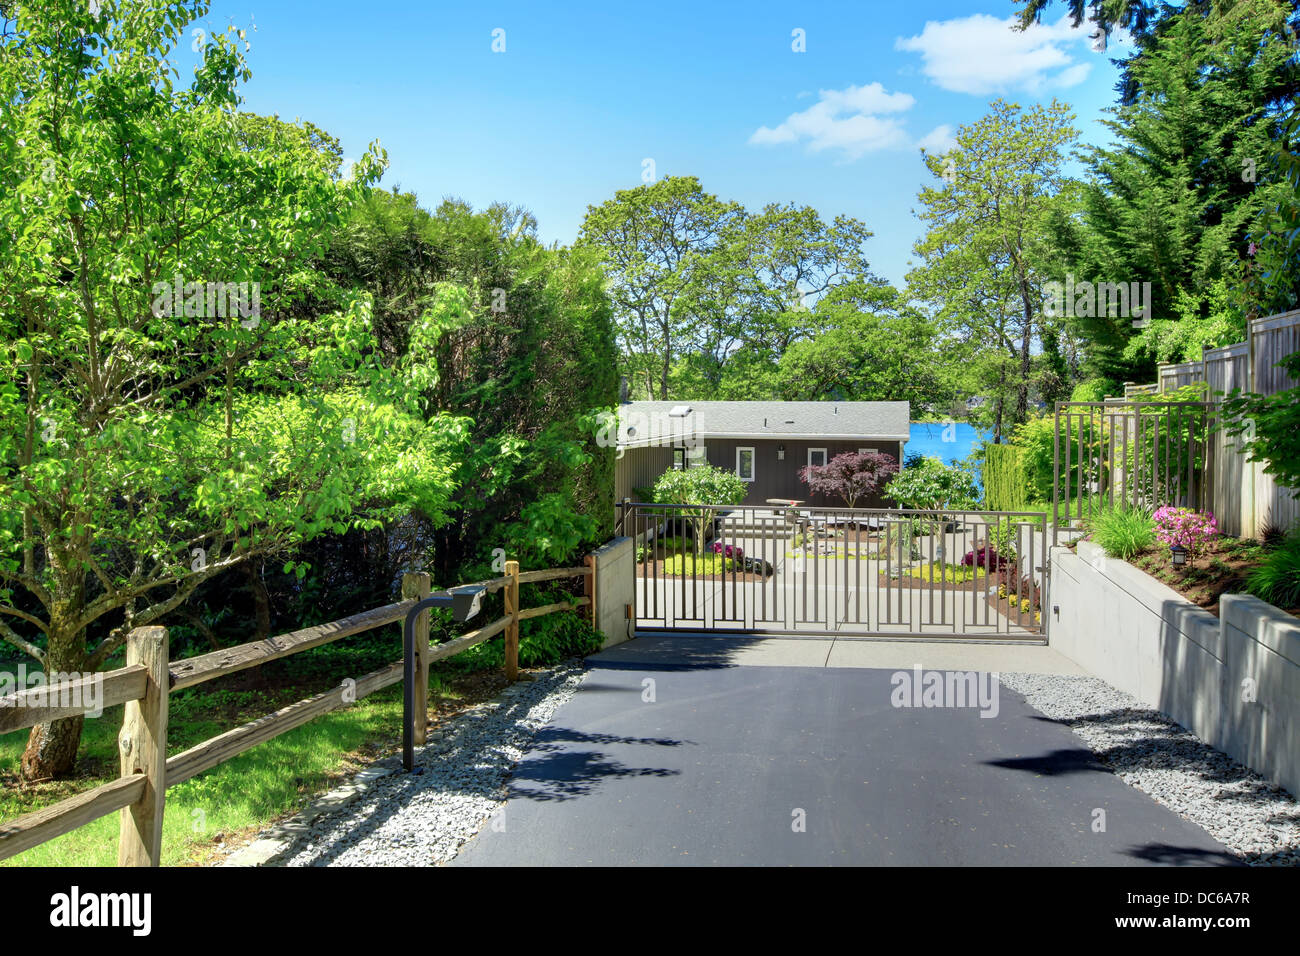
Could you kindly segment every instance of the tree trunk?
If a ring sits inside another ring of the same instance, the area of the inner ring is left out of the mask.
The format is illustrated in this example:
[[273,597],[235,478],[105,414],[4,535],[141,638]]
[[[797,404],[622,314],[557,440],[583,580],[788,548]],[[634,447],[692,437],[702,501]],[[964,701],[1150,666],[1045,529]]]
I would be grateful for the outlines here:
[[1022,278],[1021,286],[1024,321],[1023,333],[1020,351],[1020,380],[1018,389],[1015,421],[1019,424],[1028,420],[1028,397],[1030,385],[1031,356],[1030,350],[1034,327],[1033,318],[1033,304],[1026,279]]
[[[21,758],[21,777],[27,781],[67,776],[74,768],[85,717],[78,716],[36,725],[31,730],[26,748]],[[71,622],[75,620],[76,612],[73,608],[55,606],[51,614],[49,637],[46,653],[45,672],[48,681],[56,675],[82,671],[85,667],[86,655],[81,633],[71,631]]]
[[83,715],[34,726],[31,730],[26,748],[21,759],[21,773],[24,780],[28,782],[68,775],[74,767],[84,722]]

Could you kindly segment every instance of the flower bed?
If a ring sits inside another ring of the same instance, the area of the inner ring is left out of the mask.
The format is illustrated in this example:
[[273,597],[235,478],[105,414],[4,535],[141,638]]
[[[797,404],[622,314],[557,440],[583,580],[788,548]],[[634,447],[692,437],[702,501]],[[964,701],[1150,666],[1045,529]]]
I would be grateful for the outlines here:
[[[1247,575],[1267,557],[1268,549],[1254,540],[1218,536],[1205,543],[1197,553],[1189,554],[1187,564],[1181,567],[1173,567],[1168,547],[1160,547],[1148,549],[1130,558],[1129,562],[1181,594],[1193,603],[1217,616],[1219,612],[1219,600],[1224,594],[1247,593]],[[1293,615],[1300,616],[1300,605],[1279,608]]]
[[897,579],[881,572],[878,581],[879,588],[931,590],[974,594],[984,597],[991,607],[1015,625],[1028,627],[1041,621],[1041,590],[1028,576],[1024,576],[1017,589],[1014,578],[1015,572],[1010,566],[995,570],[964,564],[921,564],[902,569]]

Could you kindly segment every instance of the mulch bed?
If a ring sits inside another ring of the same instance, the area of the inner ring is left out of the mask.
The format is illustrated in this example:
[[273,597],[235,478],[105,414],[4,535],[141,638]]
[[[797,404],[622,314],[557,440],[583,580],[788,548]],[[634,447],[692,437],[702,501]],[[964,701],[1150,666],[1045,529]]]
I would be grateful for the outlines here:
[[[722,580],[729,581],[733,580],[733,571],[728,571],[722,574],[701,574],[688,568],[685,574],[668,574],[665,570],[665,562],[662,558],[651,562],[641,562],[636,564],[636,577],[642,578],[678,581],[684,577],[690,580],[696,580],[717,581]],[[765,576],[752,572],[742,572],[738,570],[734,573],[734,578],[737,582],[754,581],[760,582],[770,580],[770,576]]]
[[877,582],[881,588],[947,591],[970,594],[973,590],[985,599],[991,608],[1005,617],[1015,626],[1034,627],[1037,623],[1033,618],[1039,607],[1036,601],[1032,601],[1029,611],[1021,611],[1019,604],[1021,597],[1013,593],[1006,597],[999,597],[996,592],[989,594],[987,588],[998,586],[996,577],[985,578],[981,575],[976,581],[954,582],[943,582],[937,577],[932,583],[928,577],[916,578],[909,575],[902,575],[898,578],[891,578],[881,573]]
[[[1175,568],[1171,565],[1168,548],[1160,547],[1149,549],[1131,558],[1129,562],[1181,594],[1193,603],[1218,617],[1219,599],[1223,594],[1246,593],[1246,577],[1249,571],[1260,563],[1267,551],[1256,542],[1226,537],[1221,537],[1211,542],[1204,552],[1189,560],[1183,568]],[[1300,618],[1300,607],[1280,608]]]

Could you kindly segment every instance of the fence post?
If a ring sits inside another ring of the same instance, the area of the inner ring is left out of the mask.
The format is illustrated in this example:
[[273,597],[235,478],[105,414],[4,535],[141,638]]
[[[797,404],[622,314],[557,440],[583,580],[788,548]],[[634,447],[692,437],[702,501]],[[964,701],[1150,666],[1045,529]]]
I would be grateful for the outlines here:
[[[428,706],[430,615],[426,609],[417,616],[414,626],[414,721],[412,741],[414,746],[423,746],[427,743]],[[430,596],[431,591],[430,576],[427,572],[407,572],[402,577],[401,593],[403,600],[419,601]]]
[[584,576],[584,594],[588,599],[588,603],[584,609],[584,614],[593,627],[597,627],[596,594],[596,583],[597,563],[594,555],[589,554],[584,557],[584,565],[589,569],[589,573]]
[[167,629],[159,626],[136,628],[130,633],[126,647],[126,666],[142,664],[148,673],[144,698],[126,703],[122,728],[119,737],[122,776],[145,775],[146,786],[139,802],[120,810],[119,866],[160,866],[162,829],[165,797],[166,743],[170,685]]
[[505,636],[505,673],[507,680],[513,682],[518,678],[519,623],[519,563],[515,560],[506,561],[505,574],[511,579],[505,587],[505,613],[510,619]]

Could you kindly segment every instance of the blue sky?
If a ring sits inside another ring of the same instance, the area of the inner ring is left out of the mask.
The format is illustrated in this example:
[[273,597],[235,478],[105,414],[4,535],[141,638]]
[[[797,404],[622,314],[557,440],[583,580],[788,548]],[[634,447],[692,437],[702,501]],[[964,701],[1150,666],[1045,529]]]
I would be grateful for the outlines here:
[[[1104,55],[1092,51],[1084,29],[1071,31],[1058,4],[1030,34],[1014,34],[1001,23],[1013,14],[1013,2],[654,4],[463,3],[218,0],[198,27],[250,27],[252,79],[244,90],[247,110],[309,120],[340,138],[346,155],[357,157],[374,138],[388,150],[391,165],[383,183],[414,191],[429,208],[446,196],[462,197],[478,209],[498,199],[527,206],[536,214],[544,241],[573,242],[587,208],[641,182],[646,158],[658,176],[696,175],[708,191],[756,210],[769,201],[813,205],[828,219],[841,213],[864,220],[875,234],[866,247],[874,271],[901,285],[919,225],[912,213],[920,185],[929,181],[917,144],[942,144],[946,133],[981,116],[998,95],[1026,105],[1055,97],[1072,105],[1087,142],[1105,138],[1097,121],[1114,98],[1116,42]],[[504,30],[504,52],[493,52],[494,30]],[[805,52],[794,52],[794,30],[803,30]]]

